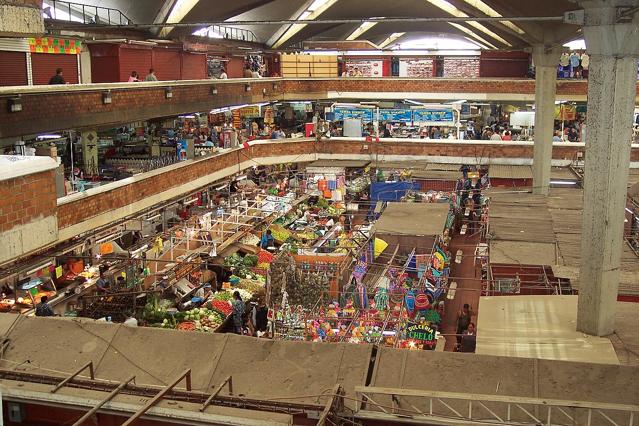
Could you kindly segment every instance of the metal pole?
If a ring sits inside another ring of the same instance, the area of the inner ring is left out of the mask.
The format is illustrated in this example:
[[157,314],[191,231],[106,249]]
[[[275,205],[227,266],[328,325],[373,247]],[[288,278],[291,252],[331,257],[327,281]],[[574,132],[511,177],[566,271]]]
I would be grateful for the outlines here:
[[135,379],[135,374],[123,382],[118,385],[112,392],[73,424],[72,426],[80,426],[92,416],[103,406],[110,401],[131,382]]
[[174,27],[178,28],[207,27],[215,25],[223,25],[229,27],[233,25],[290,25],[294,24],[315,25],[321,25],[330,24],[334,25],[347,24],[380,23],[378,22],[391,23],[407,23],[417,22],[421,23],[438,22],[452,22],[456,23],[475,22],[500,22],[504,21],[519,22],[564,22],[564,16],[545,16],[523,17],[454,17],[423,17],[405,18],[401,17],[349,19],[298,20],[261,20],[239,21],[215,21],[191,23],[147,23],[120,25],[115,25],[116,28],[151,28]]
[[93,363],[91,362],[93,361],[89,362],[83,366],[78,370],[70,375],[70,376],[66,378],[52,389],[50,393],[54,393],[56,392],[62,387],[69,382],[83,371],[88,368],[89,368],[90,373],[90,377],[93,381],[95,379],[94,372]]
[[127,420],[121,426],[129,426],[142,416],[162,398],[166,394],[172,390],[181,380],[186,378],[187,386],[187,390],[191,391],[190,386],[190,378],[191,370],[187,369],[177,378],[171,383],[165,387],[150,400]]

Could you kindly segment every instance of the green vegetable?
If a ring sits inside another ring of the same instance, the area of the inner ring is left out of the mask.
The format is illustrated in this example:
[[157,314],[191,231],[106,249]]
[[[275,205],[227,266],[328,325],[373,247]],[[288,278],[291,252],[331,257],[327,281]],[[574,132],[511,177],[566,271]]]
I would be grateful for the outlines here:
[[256,255],[248,254],[244,257],[243,262],[243,264],[247,267],[254,267],[257,265],[258,261],[258,256]]

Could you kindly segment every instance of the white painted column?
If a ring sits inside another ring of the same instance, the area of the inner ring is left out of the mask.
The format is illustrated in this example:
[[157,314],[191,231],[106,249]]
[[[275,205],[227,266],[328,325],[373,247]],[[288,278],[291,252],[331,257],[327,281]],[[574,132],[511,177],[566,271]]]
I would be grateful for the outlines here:
[[552,153],[552,141],[554,133],[554,113],[556,93],[557,68],[561,51],[561,47],[547,47],[543,45],[533,46],[533,60],[535,68],[535,118],[534,141],[533,176],[533,194],[548,195],[550,180]]
[[[586,151],[584,185],[584,205],[577,329],[588,334],[601,336],[613,333],[619,281],[619,271],[623,240],[624,210],[626,201],[633,114],[637,81],[637,63],[639,56],[639,15],[635,13],[634,22],[617,23],[616,1],[596,1],[583,2],[587,14],[583,30],[590,59],[586,130]],[[633,0],[636,7],[639,0]]]

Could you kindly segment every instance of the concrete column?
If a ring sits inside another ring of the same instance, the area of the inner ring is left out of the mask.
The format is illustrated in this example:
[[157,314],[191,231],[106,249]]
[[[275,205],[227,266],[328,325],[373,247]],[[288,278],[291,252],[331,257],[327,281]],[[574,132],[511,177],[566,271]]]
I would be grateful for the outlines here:
[[8,37],[13,36],[39,35],[44,33],[44,21],[42,15],[42,0],[2,0],[0,3],[0,36]]
[[[619,271],[623,240],[624,211],[627,194],[627,184],[630,159],[630,144],[637,79],[637,62],[639,55],[639,16],[635,14],[634,21],[618,23],[616,1],[597,1],[582,2],[586,12],[585,24],[583,30],[590,59],[588,82],[588,105],[586,128],[586,151],[584,185],[584,202],[577,329],[588,334],[602,336],[613,332],[619,280]],[[634,2],[635,6],[639,5],[639,0],[626,1],[624,5]]]
[[558,47],[547,47],[543,45],[533,46],[533,58],[536,82],[535,105],[534,149],[533,168],[533,194],[548,195],[550,180],[552,153],[552,142],[554,131],[554,114],[556,91],[557,66],[562,49]]

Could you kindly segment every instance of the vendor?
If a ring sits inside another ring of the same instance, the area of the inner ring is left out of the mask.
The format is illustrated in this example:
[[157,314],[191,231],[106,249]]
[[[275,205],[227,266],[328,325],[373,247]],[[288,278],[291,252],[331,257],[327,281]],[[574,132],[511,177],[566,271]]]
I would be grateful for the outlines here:
[[100,267],[99,272],[99,277],[97,281],[96,282],[96,286],[99,291],[108,291],[110,287],[110,283],[109,282],[106,278],[105,276],[105,272],[104,268]]
[[260,337],[266,334],[268,326],[268,308],[266,305],[264,297],[263,296],[258,299],[257,304],[253,304],[251,312],[250,321],[250,326],[253,336]]
[[260,248],[265,249],[274,245],[274,239],[272,235],[272,232],[269,228],[264,235],[262,237],[260,243]]
[[211,284],[206,283],[202,286],[196,291],[195,296],[196,298],[201,299],[200,304],[202,304],[206,302],[210,296],[212,292],[211,288]]

